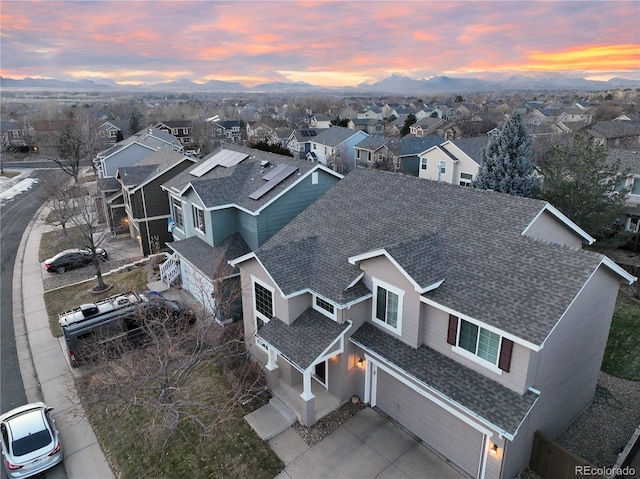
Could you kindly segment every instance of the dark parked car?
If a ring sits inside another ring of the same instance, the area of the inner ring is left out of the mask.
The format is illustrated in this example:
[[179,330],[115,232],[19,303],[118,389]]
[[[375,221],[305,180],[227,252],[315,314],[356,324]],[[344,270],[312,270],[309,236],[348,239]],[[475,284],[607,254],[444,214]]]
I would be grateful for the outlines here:
[[[51,258],[44,261],[47,272],[63,273],[67,270],[74,268],[81,267],[92,263],[92,251],[88,248],[82,249],[71,249],[63,251]],[[108,254],[103,248],[96,248],[96,252],[100,261],[104,261],[108,259]]]

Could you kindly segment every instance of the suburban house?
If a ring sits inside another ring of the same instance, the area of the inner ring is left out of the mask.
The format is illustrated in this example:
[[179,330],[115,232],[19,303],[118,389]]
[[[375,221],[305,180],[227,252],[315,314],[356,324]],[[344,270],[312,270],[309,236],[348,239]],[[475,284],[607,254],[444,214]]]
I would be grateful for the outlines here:
[[619,188],[628,188],[629,193],[626,199],[627,210],[625,217],[620,219],[619,224],[626,231],[633,233],[640,233],[640,153],[636,150],[628,150],[615,148],[607,151],[607,162],[612,163],[619,162],[622,171],[629,171],[628,175]]
[[595,144],[599,144],[611,148],[636,148],[640,146],[640,121],[626,120],[612,120],[592,124],[588,130],[588,134],[592,137]]
[[166,249],[166,242],[174,240],[168,229],[168,219],[170,215],[169,201],[167,192],[161,188],[162,184],[194,164],[195,159],[184,154],[168,148],[161,148],[133,166],[119,168],[116,174],[116,178],[120,184],[125,216],[122,220],[129,229],[130,236],[136,240],[144,257]]
[[310,139],[310,150],[306,157],[308,160],[331,166],[340,164],[348,171],[355,168],[355,145],[368,136],[366,132],[353,130],[343,127],[335,126],[319,132],[317,136]]
[[375,118],[360,118],[349,120],[348,124],[348,128],[354,130],[360,130],[365,132],[371,135],[383,135],[385,128],[386,124],[383,120]]
[[528,465],[535,430],[555,439],[586,409],[593,399],[620,282],[631,283],[636,279],[606,257],[580,248],[594,240],[547,202],[420,179],[367,168],[357,168],[259,248],[229,263],[240,268],[246,347],[252,356],[264,365],[270,390],[293,410],[302,424],[309,425],[355,396],[394,419],[471,478],[513,478]]
[[128,129],[128,121],[122,120],[111,120],[103,122],[98,128],[98,136],[103,145],[107,147],[114,145],[117,141],[118,133],[122,133],[122,140],[126,136],[125,133]]
[[442,143],[443,139],[440,136],[434,135],[423,137],[404,137],[394,142],[394,146],[390,152],[397,167],[400,172],[414,176],[419,176],[420,166],[421,162],[420,155],[431,148]]
[[437,135],[445,139],[453,139],[462,137],[462,132],[458,126],[451,122],[443,119],[431,117],[426,117],[410,126],[410,133],[415,136],[422,137],[433,135]]
[[193,143],[193,128],[191,120],[180,120],[178,121],[162,121],[155,124],[154,128],[164,131],[178,139],[182,145],[188,147]]
[[333,119],[326,115],[322,114],[317,114],[310,117],[308,121],[309,127],[313,129],[326,129],[332,127],[331,122]]
[[114,177],[119,168],[134,165],[154,152],[161,148],[168,148],[180,152],[183,150],[179,141],[174,137],[164,131],[149,127],[117,143],[113,146],[98,153],[94,159],[93,162],[99,177],[103,178],[110,177]]
[[219,278],[221,262],[255,250],[337,182],[342,176],[321,165],[289,157],[226,143],[223,148],[213,153],[193,167],[165,182],[162,187],[169,195],[171,214],[169,225],[174,241],[168,245],[174,254],[161,266],[162,279],[169,283],[181,278],[183,288],[213,313],[215,309],[213,302],[214,284]]
[[261,121],[251,121],[246,123],[246,130],[248,141],[251,143],[255,143],[263,141],[268,142],[271,136],[275,129],[265,123]]
[[229,140],[235,143],[240,143],[242,137],[241,126],[241,122],[238,120],[220,120],[212,123],[213,133],[214,138]]
[[482,162],[482,148],[487,145],[488,137],[480,137],[464,138],[453,140],[448,140],[434,146],[419,154],[420,165],[419,178],[441,181],[462,186],[469,186],[478,173]]
[[26,123],[15,120],[1,121],[0,123],[1,145],[4,151],[7,148],[17,148],[27,146],[26,140],[30,135],[30,129]]
[[378,163],[391,159],[391,151],[399,140],[387,138],[382,136],[373,135],[364,139],[354,146],[355,150],[356,163],[358,166],[369,167],[374,167]]

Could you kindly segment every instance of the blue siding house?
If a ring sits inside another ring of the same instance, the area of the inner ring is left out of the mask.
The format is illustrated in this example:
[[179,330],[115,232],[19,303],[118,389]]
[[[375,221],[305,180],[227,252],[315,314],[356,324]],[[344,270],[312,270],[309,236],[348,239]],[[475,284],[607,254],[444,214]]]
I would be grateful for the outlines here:
[[220,318],[215,302],[214,287],[216,280],[237,277],[237,271],[230,271],[227,261],[257,249],[341,179],[341,175],[320,164],[296,159],[232,144],[224,144],[223,148],[218,150],[162,185],[169,195],[170,217],[167,225],[175,240],[167,244],[173,253],[161,266],[161,278],[169,284],[180,279],[183,287],[221,322],[230,318]]

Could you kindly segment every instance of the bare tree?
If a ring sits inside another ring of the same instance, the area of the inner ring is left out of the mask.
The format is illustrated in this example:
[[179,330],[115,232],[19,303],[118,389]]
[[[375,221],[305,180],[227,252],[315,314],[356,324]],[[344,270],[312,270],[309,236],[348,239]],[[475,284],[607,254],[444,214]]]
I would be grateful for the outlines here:
[[64,236],[68,236],[67,226],[76,212],[76,208],[74,204],[74,198],[83,193],[81,188],[66,186],[61,186],[58,182],[51,180],[46,180],[43,186],[42,194],[50,209],[50,213],[46,218],[46,222],[53,226],[61,226]]
[[67,174],[77,183],[81,160],[86,159],[92,159],[99,149],[98,124],[91,116],[89,112],[81,110],[76,116],[72,123],[67,125],[53,138],[48,139],[52,147],[54,147],[54,153],[51,159]]
[[[95,373],[88,377],[82,386],[85,401],[102,406],[96,409],[109,416],[113,411],[124,412],[142,411],[145,421],[132,423],[130,432],[153,443],[148,446],[164,449],[170,446],[170,440],[180,433],[182,426],[198,431],[201,439],[207,439],[216,427],[233,415],[234,408],[255,400],[260,403],[266,400],[266,382],[261,366],[249,358],[244,346],[242,322],[238,321],[222,327],[212,317],[226,317],[242,295],[237,277],[226,262],[220,261],[215,274],[221,278],[215,282],[214,311],[208,310],[205,316],[198,314],[198,320],[194,325],[187,327],[188,322],[161,311],[142,310],[134,322],[142,326],[142,334],[137,334],[135,349],[129,340],[100,351],[100,355],[96,357],[101,366]],[[192,384],[200,370],[211,368],[221,372],[226,383],[224,387],[213,390]]]

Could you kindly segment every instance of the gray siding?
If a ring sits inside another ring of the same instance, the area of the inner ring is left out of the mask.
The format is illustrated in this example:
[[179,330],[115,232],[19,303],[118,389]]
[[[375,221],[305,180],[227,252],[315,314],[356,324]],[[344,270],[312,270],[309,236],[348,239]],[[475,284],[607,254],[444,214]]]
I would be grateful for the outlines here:
[[422,342],[429,347],[486,376],[510,389],[522,394],[531,386],[527,378],[531,350],[514,342],[510,371],[509,373],[504,372],[500,375],[465,357],[452,350],[452,346],[447,343],[448,320],[449,314],[429,305],[423,304],[421,320],[424,325]]
[[566,245],[571,247],[578,248],[582,248],[583,239],[567,226],[548,212],[543,212],[530,226],[526,233],[527,236],[547,241]]
[[534,382],[533,386],[542,393],[527,420],[530,425],[525,431],[518,432],[526,434],[520,441],[516,441],[509,446],[509,453],[506,458],[505,477],[511,477],[527,466],[534,431],[538,430],[553,440],[566,429],[590,404],[594,395],[619,286],[619,278],[614,276],[607,268],[600,267],[587,283],[567,312],[544,343],[543,349],[534,356],[536,360]]
[[243,211],[237,211],[237,229],[251,250],[254,251],[259,248],[257,217]]
[[[403,299],[401,325],[401,337],[389,330],[384,330],[416,349],[421,343],[418,333],[419,329],[420,299],[419,293],[415,291],[414,287],[406,278],[386,257],[381,256],[375,258],[369,259],[360,263],[361,269],[365,272],[364,279],[366,285],[373,293],[373,283],[372,278],[382,281],[405,292]],[[370,308],[369,313],[369,317],[373,316]],[[368,302],[371,308],[371,300]]]

